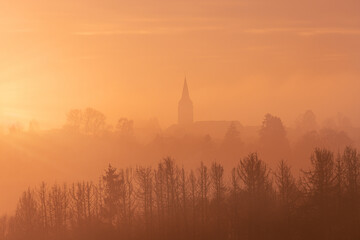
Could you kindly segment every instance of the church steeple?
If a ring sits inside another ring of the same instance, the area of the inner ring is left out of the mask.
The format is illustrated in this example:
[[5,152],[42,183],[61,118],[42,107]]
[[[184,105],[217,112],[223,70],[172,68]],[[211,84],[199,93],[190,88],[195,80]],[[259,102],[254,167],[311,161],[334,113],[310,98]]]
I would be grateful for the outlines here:
[[186,77],[185,78],[183,88],[182,96],[179,102],[178,107],[178,124],[189,124],[193,123],[193,104],[190,98],[187,82]]
[[187,82],[186,77],[185,77],[183,89],[182,96],[182,98],[190,98],[189,93]]

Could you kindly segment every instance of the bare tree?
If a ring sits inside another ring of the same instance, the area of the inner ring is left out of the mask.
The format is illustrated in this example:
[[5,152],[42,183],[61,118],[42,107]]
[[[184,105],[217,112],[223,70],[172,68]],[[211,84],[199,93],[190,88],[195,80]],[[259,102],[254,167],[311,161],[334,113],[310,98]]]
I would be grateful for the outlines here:
[[263,161],[259,159],[257,153],[250,153],[247,157],[240,161],[237,171],[239,177],[243,184],[244,190],[251,196],[257,196],[266,192],[270,185],[269,178],[269,171],[267,167]]
[[62,187],[58,185],[54,185],[51,189],[49,193],[48,200],[48,205],[49,213],[50,225],[53,230],[59,234],[63,234],[65,232],[68,222],[68,210],[69,205],[68,192],[67,186],[64,184]]
[[233,168],[231,172],[231,180],[230,195],[229,199],[230,205],[230,217],[229,221],[230,225],[230,230],[229,234],[231,239],[238,239],[240,234],[239,231],[240,220],[239,217],[239,193],[240,195],[239,179],[236,168]]
[[198,210],[197,206],[198,194],[198,186],[196,177],[193,171],[191,171],[189,176],[190,190],[190,196],[191,210],[192,214],[191,216],[192,222],[191,220],[192,230],[192,237],[195,238],[196,229],[198,222],[197,217],[198,219]]
[[213,191],[213,198],[216,204],[219,205],[224,201],[226,191],[226,187],[224,181],[224,169],[222,165],[215,162],[214,162],[211,167],[211,180]]
[[162,235],[164,234],[164,229],[161,229],[161,227],[164,223],[165,219],[165,191],[166,193],[165,184],[165,173],[164,168],[162,163],[159,163],[157,169],[154,173],[155,181],[155,185],[156,203],[158,224],[157,225],[159,234]]
[[275,178],[275,182],[277,186],[277,190],[279,191],[280,203],[284,210],[288,213],[295,208],[295,204],[298,199],[299,195],[298,189],[296,183],[296,181],[291,172],[291,169],[287,163],[283,160],[281,160],[278,165],[278,167],[275,173],[274,172]]
[[226,225],[224,225],[225,213],[226,215],[225,201],[226,187],[224,181],[224,170],[223,166],[215,162],[214,162],[211,167],[211,184],[213,195],[213,200],[212,200],[215,218],[215,227],[214,235],[215,233],[218,238],[224,238],[226,235]]
[[353,201],[358,197],[359,191],[360,169],[360,159],[356,149],[350,147],[346,147],[343,153],[342,158],[344,170],[344,174],[347,193],[349,197]]
[[91,108],[87,108],[83,113],[82,121],[83,123],[84,133],[88,135],[97,136],[99,135],[105,130],[106,126],[106,121],[105,123],[106,118],[104,114],[96,110]]
[[145,224],[146,234],[147,237],[150,237],[152,233],[153,210],[153,171],[151,167],[140,167],[136,168],[136,181],[138,185],[137,195],[138,197],[142,203],[141,203],[143,210],[143,216]]
[[199,190],[200,211],[201,215],[201,222],[204,226],[207,222],[208,218],[208,211],[209,197],[210,179],[207,166],[205,166],[202,161],[198,170],[199,174],[198,180]]
[[303,171],[305,176],[304,182],[306,189],[310,196],[318,207],[324,212],[328,204],[330,202],[328,201],[333,193],[335,180],[336,178],[334,174],[334,162],[333,153],[325,149],[316,148],[311,158],[311,169],[308,171]]
[[68,112],[65,127],[68,129],[73,132],[80,132],[82,127],[83,119],[83,114],[81,110],[77,109],[73,109]]
[[183,217],[183,223],[185,230],[184,230],[186,234],[188,231],[188,199],[187,184],[187,180],[185,170],[183,167],[181,170],[180,182],[181,194],[182,209]]
[[103,177],[104,185],[104,206],[102,210],[104,216],[108,224],[112,225],[116,225],[115,224],[117,220],[117,215],[119,206],[120,196],[120,178],[116,168],[114,168],[110,165],[109,165]]
[[0,239],[4,240],[7,239],[8,233],[9,235],[8,217],[5,215],[4,215],[0,217]]
[[38,204],[36,200],[34,191],[29,189],[23,193],[18,203],[15,215],[15,219],[17,228],[17,233],[20,234],[20,238],[28,237],[31,238],[35,238],[40,225],[40,221],[38,208]]
[[43,181],[38,192],[39,198],[39,208],[41,220],[43,231],[47,232],[48,230],[49,225],[48,220],[48,208],[47,204],[48,200],[47,186],[46,185]]
[[244,210],[247,214],[246,227],[246,234],[250,239],[259,238],[263,238],[266,234],[267,229],[265,229],[261,232],[257,231],[256,226],[260,224],[269,225],[264,223],[265,222],[269,221],[267,216],[271,210],[271,207],[269,205],[271,201],[270,197],[272,189],[271,184],[269,177],[269,171],[265,163],[260,159],[258,157],[257,153],[252,153],[248,155],[248,156],[241,160],[237,169],[238,176],[242,183],[244,195],[245,202],[244,206],[246,206]]
[[120,135],[120,136],[127,137],[132,137],[134,133],[134,124],[133,120],[129,120],[126,118],[120,118],[117,123],[116,125],[116,129]]
[[73,184],[71,190],[70,188],[71,204],[72,214],[76,214],[76,225],[79,227],[90,225],[95,213],[94,199],[95,191],[92,183],[86,182],[78,182],[77,184]]

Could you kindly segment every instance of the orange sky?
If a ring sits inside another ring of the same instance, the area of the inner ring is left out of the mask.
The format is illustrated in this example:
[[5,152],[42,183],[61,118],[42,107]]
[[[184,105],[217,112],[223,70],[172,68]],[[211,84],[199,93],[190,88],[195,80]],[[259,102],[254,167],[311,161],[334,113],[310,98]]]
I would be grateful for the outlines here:
[[58,1],[14,0],[0,2],[0,122],[7,124],[16,121],[26,122],[36,118],[44,128],[59,126],[65,121],[65,113],[72,108],[93,107],[105,113],[111,122],[123,116],[137,120],[157,117],[162,126],[166,127],[177,120],[177,103],[180,98],[184,75],[186,73],[195,110],[195,120],[238,120],[245,124],[260,124],[264,114],[268,112],[278,115],[289,125],[299,114],[311,108],[321,119],[341,112],[350,117],[355,125],[360,121],[360,2],[356,0],[329,1],[247,0],[203,0],[193,1],[145,0],[133,1],[111,0],[64,0]]

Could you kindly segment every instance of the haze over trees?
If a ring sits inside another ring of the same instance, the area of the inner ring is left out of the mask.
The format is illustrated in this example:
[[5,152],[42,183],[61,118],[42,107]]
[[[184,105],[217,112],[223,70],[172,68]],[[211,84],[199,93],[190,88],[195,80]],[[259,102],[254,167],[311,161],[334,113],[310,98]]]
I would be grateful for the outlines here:
[[[33,120],[28,124],[12,124],[0,132],[0,149],[1,153],[0,174],[14,184],[10,189],[6,184],[0,187],[8,192],[7,198],[0,199],[0,211],[12,211],[15,207],[14,201],[19,195],[21,190],[44,180],[51,182],[56,180],[70,182],[83,179],[95,181],[109,162],[116,166],[126,167],[129,163],[133,166],[146,164],[152,166],[158,162],[163,156],[171,156],[187,168],[195,168],[198,162],[209,164],[214,161],[221,162],[226,169],[230,169],[241,158],[245,157],[251,152],[257,152],[259,157],[266,160],[267,164],[274,170],[279,160],[285,160],[290,164],[297,175],[300,169],[306,169],[309,165],[308,159],[314,148],[319,147],[327,148],[335,153],[340,152],[348,145],[359,147],[360,139],[360,129],[343,124],[345,116],[334,119],[336,128],[325,128],[323,124],[318,123],[313,113],[305,113],[299,119],[294,126],[286,126],[279,117],[269,114],[264,117],[263,123],[253,127],[243,126],[238,122],[229,122],[229,125],[213,134],[172,133],[167,129],[161,129],[156,120],[152,119],[144,123],[139,123],[125,117],[120,117],[112,126],[104,114],[97,110],[90,108],[70,110],[65,119],[63,127],[59,129],[44,129],[39,122]],[[310,126],[318,126],[315,130]],[[19,170],[14,174],[14,168]],[[86,166],[86,171],[81,170]]]

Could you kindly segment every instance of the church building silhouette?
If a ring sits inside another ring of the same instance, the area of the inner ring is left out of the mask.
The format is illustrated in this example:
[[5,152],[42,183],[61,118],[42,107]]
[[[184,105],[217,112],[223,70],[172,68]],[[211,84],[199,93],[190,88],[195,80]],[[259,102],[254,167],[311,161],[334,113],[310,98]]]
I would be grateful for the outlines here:
[[209,136],[214,139],[222,139],[226,133],[229,128],[231,124],[235,124],[236,127],[241,133],[244,128],[239,121],[213,121],[209,120],[203,121],[194,121],[194,108],[193,103],[190,97],[187,79],[185,78],[183,87],[182,92],[181,98],[178,103],[178,122],[168,128],[164,131],[165,136],[176,136],[180,137],[185,136]]
[[182,96],[178,104],[178,124],[192,124],[193,122],[193,104],[190,98],[187,82],[186,78],[185,77],[183,89]]

